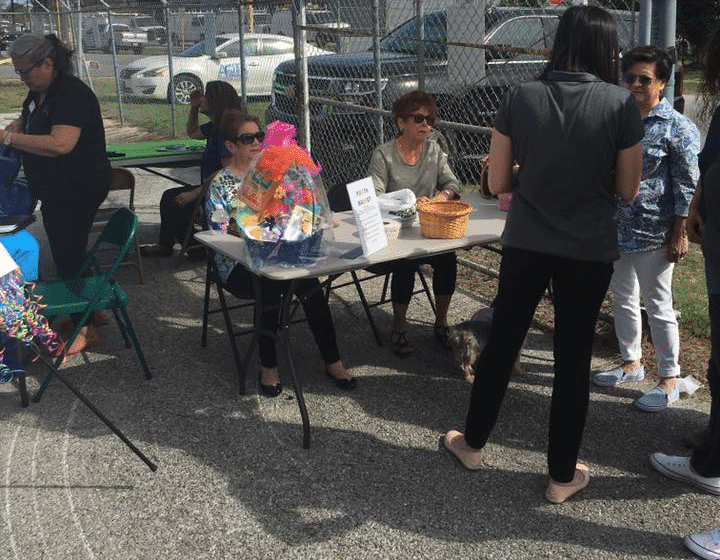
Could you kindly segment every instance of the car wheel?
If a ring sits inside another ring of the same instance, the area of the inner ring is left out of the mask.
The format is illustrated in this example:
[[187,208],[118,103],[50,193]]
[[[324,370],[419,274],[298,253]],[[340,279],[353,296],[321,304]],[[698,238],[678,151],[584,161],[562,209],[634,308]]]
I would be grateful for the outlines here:
[[186,105],[190,103],[190,97],[192,92],[196,90],[203,90],[203,85],[201,80],[195,76],[187,74],[181,74],[174,78],[173,83],[173,88],[172,92],[174,95],[177,103]]

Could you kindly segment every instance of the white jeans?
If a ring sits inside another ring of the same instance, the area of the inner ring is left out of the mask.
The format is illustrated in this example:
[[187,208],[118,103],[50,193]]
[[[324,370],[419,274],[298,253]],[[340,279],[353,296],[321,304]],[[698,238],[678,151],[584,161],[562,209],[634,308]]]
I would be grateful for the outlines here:
[[634,361],[642,359],[641,338],[642,331],[640,301],[641,292],[646,309],[660,377],[674,377],[680,374],[678,361],[679,349],[679,335],[677,319],[673,309],[672,286],[672,275],[674,264],[666,259],[666,246],[656,250],[621,254],[620,258],[614,262],[614,271],[610,285],[614,295],[614,311],[615,331],[618,339],[621,356],[624,361]]

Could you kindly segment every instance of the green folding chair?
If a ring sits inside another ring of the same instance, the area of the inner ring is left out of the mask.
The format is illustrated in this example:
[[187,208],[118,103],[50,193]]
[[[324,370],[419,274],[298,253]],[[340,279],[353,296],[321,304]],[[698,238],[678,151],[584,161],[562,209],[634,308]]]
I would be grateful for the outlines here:
[[[45,306],[41,311],[47,318],[60,315],[83,314],[81,319],[66,342],[65,350],[72,345],[81,328],[95,311],[108,309],[112,311],[127,348],[134,347],[147,379],[152,377],[126,309],[128,301],[127,295],[113,277],[132,244],[138,225],[138,217],[127,208],[121,208],[113,215],[88,252],[87,256],[76,278],[70,280],[36,284],[35,293],[42,296],[42,302]],[[115,259],[109,269],[105,266],[105,273],[101,269],[101,265],[96,256],[99,249],[105,252],[109,248],[116,252]],[[34,398],[34,403],[39,401],[53,377],[54,372],[50,371]],[[54,365],[57,369],[64,359],[65,349],[63,353],[57,357]]]

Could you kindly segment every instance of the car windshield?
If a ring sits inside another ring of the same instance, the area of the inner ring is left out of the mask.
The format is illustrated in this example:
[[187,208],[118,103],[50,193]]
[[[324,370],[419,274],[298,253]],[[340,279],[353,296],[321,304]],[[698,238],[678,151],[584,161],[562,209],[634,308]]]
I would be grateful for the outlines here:
[[[200,42],[180,53],[176,56],[183,57],[199,57],[205,55],[205,42]],[[216,37],[216,47],[223,45],[228,42],[228,38]]]
[[[429,42],[425,44],[424,55],[430,58],[441,58],[445,49],[444,44],[446,40],[445,15],[441,12],[436,12],[425,15],[424,20],[424,26],[425,40]],[[416,42],[417,31],[415,19],[411,19],[393,31],[380,42],[380,51],[402,54],[415,54],[417,41]]]

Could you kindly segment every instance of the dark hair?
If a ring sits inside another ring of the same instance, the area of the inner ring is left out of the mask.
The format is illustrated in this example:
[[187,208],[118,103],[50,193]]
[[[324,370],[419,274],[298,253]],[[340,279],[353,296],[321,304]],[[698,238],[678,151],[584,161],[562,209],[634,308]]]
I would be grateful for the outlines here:
[[212,122],[215,127],[219,127],[224,111],[228,109],[232,109],[243,110],[242,103],[235,89],[229,83],[222,81],[209,81],[205,87],[205,97],[207,101],[210,112],[210,117]]
[[541,78],[551,71],[589,72],[606,82],[616,84],[618,80],[616,62],[619,51],[616,21],[608,11],[596,6],[577,5],[569,7],[560,18],[549,62]]
[[55,75],[63,74],[66,75],[74,75],[73,60],[72,62],[73,51],[58,39],[55,34],[43,35],[26,34],[19,37],[13,41],[8,50],[8,54],[13,58],[21,59],[31,64],[38,64],[47,59],[52,60]]
[[237,109],[227,109],[222,116],[220,123],[220,131],[224,140],[232,142],[236,140],[238,129],[244,124],[248,122],[254,122],[261,131],[262,127],[258,118],[254,116]]
[[437,111],[437,104],[433,96],[421,90],[414,90],[400,97],[393,103],[392,110],[394,121],[396,125],[399,118],[406,120],[411,114],[419,109],[426,108],[432,117],[436,117]]
[[641,63],[655,64],[655,76],[661,81],[667,83],[672,75],[673,67],[673,58],[667,50],[654,46],[637,46],[623,53],[622,60],[622,71],[625,72],[636,64]]
[[702,50],[704,62],[703,69],[703,76],[698,92],[701,99],[701,108],[699,114],[699,118],[705,123],[709,125],[710,119],[715,110],[720,104],[720,25],[715,28],[711,37],[705,45]]

